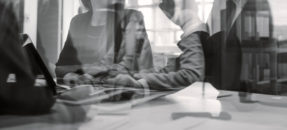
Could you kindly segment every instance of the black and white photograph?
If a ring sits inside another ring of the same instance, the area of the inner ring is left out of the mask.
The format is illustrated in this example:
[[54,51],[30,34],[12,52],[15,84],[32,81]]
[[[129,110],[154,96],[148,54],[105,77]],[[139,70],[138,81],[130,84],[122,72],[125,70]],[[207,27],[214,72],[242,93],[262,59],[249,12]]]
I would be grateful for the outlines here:
[[287,0],[282,0],[0,0],[0,130],[245,130],[287,130]]

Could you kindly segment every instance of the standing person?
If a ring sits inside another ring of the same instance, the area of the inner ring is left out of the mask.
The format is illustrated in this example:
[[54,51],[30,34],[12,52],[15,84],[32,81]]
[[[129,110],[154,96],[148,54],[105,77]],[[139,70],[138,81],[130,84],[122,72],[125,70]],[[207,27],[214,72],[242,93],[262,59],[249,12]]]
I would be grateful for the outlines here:
[[69,79],[66,75],[71,75],[76,76],[75,72],[87,73],[93,76],[102,76],[102,73],[114,69],[121,71],[125,71],[142,72],[153,68],[153,63],[151,47],[145,31],[144,23],[142,14],[139,11],[124,9],[125,0],[82,0],[83,5],[88,9],[88,13],[79,14],[72,19],[67,40],[56,65],[56,73],[58,78],[64,78]]
[[206,39],[208,35],[206,25],[199,19],[195,2],[194,0],[163,0],[159,7],[170,20],[179,26],[180,26],[184,33],[181,38],[181,41],[176,45],[182,50],[182,54],[178,58],[178,65],[177,69],[166,67],[163,68],[159,71],[151,73],[144,73],[135,74],[134,78],[128,75],[121,74],[114,78],[107,81],[109,83],[119,84],[131,86],[138,88],[143,88],[147,90],[157,90],[164,91],[179,90],[184,88],[190,85],[195,82],[203,79],[204,75],[204,56],[201,43]]
[[[218,55],[218,58],[214,60],[210,67],[214,70],[209,76],[211,77],[211,82],[217,89],[239,91],[251,91],[253,84],[249,81],[255,80],[254,74],[258,75],[257,69],[259,70],[261,66],[265,66],[269,63],[267,56],[262,55],[265,45],[272,46],[275,46],[272,34],[273,30],[272,14],[269,5],[268,0],[215,0],[213,8],[211,12],[209,23],[209,28],[211,36],[209,40],[209,47],[217,48],[210,56]],[[253,55],[252,61],[250,54]],[[265,15],[258,15],[263,13]],[[265,48],[266,51],[269,48]],[[259,66],[257,67],[251,67],[253,66]],[[259,61],[259,63],[255,62]]]

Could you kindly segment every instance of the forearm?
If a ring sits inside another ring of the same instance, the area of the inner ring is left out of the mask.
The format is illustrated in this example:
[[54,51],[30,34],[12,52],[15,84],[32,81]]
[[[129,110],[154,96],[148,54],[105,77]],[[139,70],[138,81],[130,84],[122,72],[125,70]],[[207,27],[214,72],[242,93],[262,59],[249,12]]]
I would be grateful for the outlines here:
[[191,70],[179,70],[181,71],[174,72],[164,73],[166,74],[161,73],[157,73],[147,74],[144,79],[147,81],[148,85],[148,87],[152,90],[160,90],[164,91],[175,90],[179,90],[195,82],[200,80],[200,77]]
[[178,90],[190,85],[195,82],[198,81],[202,80],[204,75],[204,56],[201,44],[202,39],[201,38],[202,33],[200,32],[196,32],[182,39],[182,41],[178,44],[179,48],[183,51],[179,58],[179,68],[177,71],[173,71],[162,73],[156,73],[142,74],[142,78],[146,80],[148,84],[150,89],[161,90]]

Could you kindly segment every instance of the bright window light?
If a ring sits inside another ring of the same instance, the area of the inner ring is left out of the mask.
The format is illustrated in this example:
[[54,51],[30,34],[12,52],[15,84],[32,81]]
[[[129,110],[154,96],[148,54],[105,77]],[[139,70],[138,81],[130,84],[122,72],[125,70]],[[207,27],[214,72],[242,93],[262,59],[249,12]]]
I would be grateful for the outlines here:
[[139,6],[144,5],[149,5],[153,4],[153,0],[138,0],[138,4]]

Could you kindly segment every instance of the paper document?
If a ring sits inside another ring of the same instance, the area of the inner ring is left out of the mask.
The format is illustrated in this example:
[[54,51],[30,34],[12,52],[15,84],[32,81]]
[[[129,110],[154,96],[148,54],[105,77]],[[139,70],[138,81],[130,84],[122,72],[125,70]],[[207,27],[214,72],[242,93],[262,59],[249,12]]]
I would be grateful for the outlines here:
[[221,104],[219,100],[217,100],[217,96],[219,95],[219,91],[212,86],[211,84],[207,83],[205,85],[204,93],[202,87],[203,87],[203,83],[197,82],[190,86],[176,93],[170,95],[165,98],[175,101],[176,103],[177,101],[177,108],[178,112],[185,113],[209,113],[213,116],[215,117],[219,116],[222,110]]
[[[175,93],[170,96],[183,97],[189,97],[200,98],[217,99],[218,94],[219,96],[219,91],[215,88],[209,83],[205,83],[205,84],[201,82],[197,82],[193,84],[188,87],[185,87],[187,88],[181,90],[176,93]],[[203,88],[204,86],[204,90]]]

